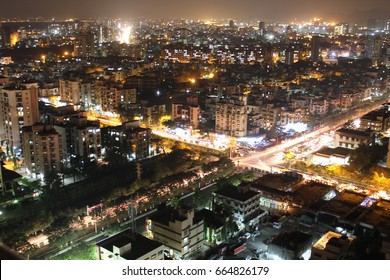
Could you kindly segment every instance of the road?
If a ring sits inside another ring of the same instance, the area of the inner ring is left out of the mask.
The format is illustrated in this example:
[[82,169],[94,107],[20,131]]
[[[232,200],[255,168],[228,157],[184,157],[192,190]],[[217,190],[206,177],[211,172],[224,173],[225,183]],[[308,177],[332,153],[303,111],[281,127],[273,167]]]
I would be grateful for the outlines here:
[[[108,237],[106,231],[101,231],[101,225],[98,223],[96,227],[91,225],[87,230],[87,234],[77,240],[73,240],[72,245],[61,249],[62,250],[55,253],[55,249],[49,251],[45,251],[34,257],[43,259],[46,255],[50,255],[57,256],[68,251],[84,241],[89,241],[93,240],[98,241]],[[136,216],[135,221],[136,231],[141,234],[145,234],[146,226],[145,228],[146,222],[146,218],[158,210],[155,208],[143,213]],[[216,183],[212,183],[208,185],[201,188],[201,192],[204,197],[211,197],[212,187]],[[194,191],[181,197],[181,200],[185,203],[190,204],[192,201],[192,196],[194,195]],[[120,224],[124,229],[129,228],[131,222],[128,220]],[[118,220],[112,220],[116,222]]]
[[319,138],[324,134],[337,129],[341,127],[347,122],[358,118],[379,107],[380,107],[380,104],[375,104],[366,108],[362,108],[356,109],[355,113],[349,114],[344,114],[342,118],[336,121],[332,124],[323,126],[315,130],[305,134],[297,138],[288,140],[284,142],[266,149],[262,151],[250,154],[242,157],[238,157],[232,158],[232,161],[236,163],[236,165],[243,167],[249,167],[256,168],[268,171],[278,171],[278,166],[272,164],[270,158],[276,154],[284,151],[297,145],[305,142],[310,139]]

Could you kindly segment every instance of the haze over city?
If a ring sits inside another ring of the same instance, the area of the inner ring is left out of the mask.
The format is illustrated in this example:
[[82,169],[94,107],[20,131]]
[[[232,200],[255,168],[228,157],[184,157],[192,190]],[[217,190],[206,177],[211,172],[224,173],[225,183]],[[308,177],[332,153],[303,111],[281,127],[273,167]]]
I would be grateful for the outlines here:
[[300,0],[295,1],[285,0],[268,1],[264,0],[256,0],[226,1],[222,0],[210,1],[204,0],[192,1],[188,0],[184,1],[169,0],[165,1],[154,0],[142,1],[130,0],[132,1],[118,0],[109,1],[101,0],[84,0],[54,1],[40,0],[36,1],[22,0],[17,0],[2,6],[0,12],[0,17],[8,18],[17,17],[76,17],[84,18],[89,17],[125,17],[172,18],[206,19],[211,18],[233,18],[246,20],[251,19],[262,19],[276,21],[304,20],[314,17],[318,17],[333,21],[347,20],[358,22],[364,22],[369,18],[382,18],[390,13],[387,0],[375,0],[371,1],[359,0],[352,0],[340,1],[336,0],[322,1]]

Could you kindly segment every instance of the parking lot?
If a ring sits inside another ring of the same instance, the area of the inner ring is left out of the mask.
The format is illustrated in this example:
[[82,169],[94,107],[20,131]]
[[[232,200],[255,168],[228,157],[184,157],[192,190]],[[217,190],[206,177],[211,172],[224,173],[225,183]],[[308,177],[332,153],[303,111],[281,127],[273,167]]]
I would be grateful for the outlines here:
[[[251,234],[250,238],[244,238],[245,232],[240,234],[242,240],[246,240],[246,249],[234,256],[230,254],[226,254],[225,259],[230,260],[258,260],[258,259],[262,260],[266,260],[267,258],[268,243],[272,238],[280,233],[281,229],[274,228],[272,225],[262,225],[259,230],[259,233],[255,232],[255,235]],[[230,242],[235,242],[240,240],[239,236]]]

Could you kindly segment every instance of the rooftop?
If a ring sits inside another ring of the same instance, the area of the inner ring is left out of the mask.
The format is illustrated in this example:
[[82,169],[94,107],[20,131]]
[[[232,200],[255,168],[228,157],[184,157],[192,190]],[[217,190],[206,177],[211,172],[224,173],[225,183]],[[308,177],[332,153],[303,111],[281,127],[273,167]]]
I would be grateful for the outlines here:
[[281,233],[272,240],[270,244],[273,244],[294,251],[300,247],[300,246],[309,242],[311,243],[312,237],[313,236],[299,231],[292,231],[290,232],[283,232]]
[[243,202],[247,201],[253,198],[254,197],[259,196],[259,193],[251,190],[247,187],[242,187],[226,186],[221,189],[217,191],[215,191],[215,194],[222,196],[223,196],[236,200]]
[[293,193],[294,191],[295,196],[294,200],[299,203],[305,206],[310,205],[324,198],[324,196],[330,192],[331,191],[335,189],[335,187],[320,183],[316,182],[310,182],[309,184],[303,185],[299,185],[293,188]]
[[[169,223],[172,222],[178,221],[182,222],[188,219],[187,214],[194,210],[193,208],[189,207],[183,206],[182,205],[180,209],[175,209],[170,206],[163,206],[163,207],[157,210],[158,211],[149,216],[149,219],[161,224],[163,224],[169,226]],[[193,223],[197,223],[202,219],[198,214],[194,215],[194,219]]]
[[325,155],[330,156],[336,156],[347,157],[350,155],[351,151],[351,150],[346,148],[340,147],[334,148],[324,147],[316,152],[315,154]]
[[355,136],[366,137],[370,137],[371,133],[372,132],[356,130],[351,129],[341,128],[336,131],[336,134],[344,134]]
[[302,176],[298,174],[292,173],[285,173],[281,174],[268,174],[251,183],[251,187],[256,188],[259,186],[284,191],[289,189],[293,186],[300,182],[302,180]]
[[369,226],[376,227],[381,233],[385,233],[390,236],[390,201],[386,200],[381,200],[375,205],[370,208],[370,211],[367,211],[361,215],[359,219],[359,223],[361,223],[365,224]]
[[127,230],[121,232],[115,235],[98,242],[96,245],[104,248],[113,253],[113,246],[120,248],[130,243],[131,243],[131,249],[123,253],[121,257],[127,260],[135,260],[156,249],[163,245],[162,243],[149,239],[139,234],[132,236],[131,232],[128,228]]
[[321,250],[325,250],[328,243],[333,246],[340,247],[341,243],[340,245],[339,239],[341,239],[348,240],[349,242],[353,241],[349,238],[347,238],[340,234],[335,232],[329,231],[318,240],[313,246],[315,248]]

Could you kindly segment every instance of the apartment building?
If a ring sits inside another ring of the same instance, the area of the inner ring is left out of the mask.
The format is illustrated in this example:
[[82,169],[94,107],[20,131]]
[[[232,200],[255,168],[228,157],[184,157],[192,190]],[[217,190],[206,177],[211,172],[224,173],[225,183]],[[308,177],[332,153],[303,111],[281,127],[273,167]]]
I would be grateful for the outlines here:
[[213,204],[221,205],[226,206],[232,209],[233,215],[240,229],[246,226],[244,225],[258,224],[260,216],[263,212],[260,208],[260,193],[250,190],[249,186],[241,186],[237,187],[231,186],[227,186],[213,193]]
[[373,132],[355,130],[342,128],[343,129],[340,129],[335,132],[334,145],[336,147],[342,147],[351,149],[355,149],[359,147],[359,145],[364,144],[368,145],[373,142]]
[[247,95],[236,95],[228,99],[223,99],[219,100],[216,104],[216,110],[215,129],[217,133],[227,134],[236,137],[242,137],[247,135],[247,125],[248,121],[247,108]]
[[105,148],[121,151],[127,153],[129,158],[135,160],[141,159],[150,156],[151,138],[151,129],[147,128],[143,128],[139,127],[139,123],[129,122],[125,122],[121,126],[111,127],[107,127],[102,129],[103,137],[103,144]]
[[22,140],[23,138],[22,146],[24,161],[26,167],[30,173],[37,176],[49,171],[61,171],[63,160],[63,151],[61,137],[59,133],[50,125],[38,123],[31,126],[24,126],[22,129]]
[[170,254],[176,259],[189,259],[190,256],[202,250],[204,243],[204,221],[200,216],[196,214],[194,209],[183,207],[177,210],[170,207],[165,207],[148,217],[147,222],[147,236],[154,240],[162,243],[169,248]]
[[17,86],[13,85],[0,89],[0,135],[1,139],[7,141],[8,145],[12,147],[19,148],[21,147],[21,134],[23,126],[30,126],[39,121],[38,96],[38,90],[35,83],[31,85]]
[[188,105],[176,103],[172,104],[172,119],[183,124],[183,125],[190,126],[195,129],[199,127],[200,109],[201,108],[197,105]]

